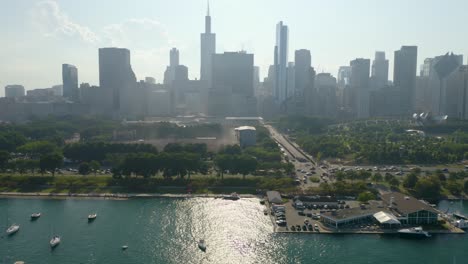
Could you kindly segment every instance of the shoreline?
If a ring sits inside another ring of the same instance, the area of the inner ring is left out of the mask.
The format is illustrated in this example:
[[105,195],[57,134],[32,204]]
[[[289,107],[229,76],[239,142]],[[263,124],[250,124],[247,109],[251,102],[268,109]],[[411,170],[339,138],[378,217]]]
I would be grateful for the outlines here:
[[[97,199],[120,200],[126,200],[138,198],[221,198],[224,194],[174,194],[152,193],[86,193],[55,193],[33,192],[0,192],[0,198],[32,198],[55,199],[82,198]],[[258,195],[250,194],[240,194],[241,198],[260,198]]]

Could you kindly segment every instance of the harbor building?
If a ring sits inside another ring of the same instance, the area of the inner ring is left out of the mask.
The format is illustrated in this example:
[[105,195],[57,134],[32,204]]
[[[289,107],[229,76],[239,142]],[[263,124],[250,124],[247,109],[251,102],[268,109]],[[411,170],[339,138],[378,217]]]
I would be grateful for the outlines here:
[[321,214],[321,219],[324,224],[331,227],[338,228],[349,225],[372,222],[377,222],[383,227],[390,228],[402,225],[409,225],[413,226],[437,224],[438,220],[438,212],[426,202],[418,200],[416,198],[395,192],[381,195],[381,201],[371,201],[367,204],[363,204],[359,207],[345,209],[327,212]]
[[411,225],[423,225],[436,224],[438,221],[438,213],[432,206],[427,203],[423,201],[417,200],[416,198],[399,193],[394,192],[382,195],[381,198],[384,202],[390,213],[396,216],[399,221],[404,225],[406,224]]

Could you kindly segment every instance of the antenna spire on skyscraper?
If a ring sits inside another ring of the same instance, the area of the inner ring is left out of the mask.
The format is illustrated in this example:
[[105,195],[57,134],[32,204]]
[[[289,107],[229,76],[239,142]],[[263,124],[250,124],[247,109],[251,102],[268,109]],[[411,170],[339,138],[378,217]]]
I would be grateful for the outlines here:
[[209,0],[207,0],[207,16],[210,16],[210,9]]

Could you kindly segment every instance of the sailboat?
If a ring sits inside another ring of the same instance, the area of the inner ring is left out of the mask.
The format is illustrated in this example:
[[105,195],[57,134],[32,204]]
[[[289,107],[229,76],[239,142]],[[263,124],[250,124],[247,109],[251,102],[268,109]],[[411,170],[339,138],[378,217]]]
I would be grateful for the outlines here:
[[53,236],[49,243],[52,249],[53,248],[54,248],[60,244],[61,240],[60,236],[54,235],[56,236]]
[[12,235],[16,233],[19,230],[20,226],[18,225],[14,224],[10,226],[6,231],[7,235]]

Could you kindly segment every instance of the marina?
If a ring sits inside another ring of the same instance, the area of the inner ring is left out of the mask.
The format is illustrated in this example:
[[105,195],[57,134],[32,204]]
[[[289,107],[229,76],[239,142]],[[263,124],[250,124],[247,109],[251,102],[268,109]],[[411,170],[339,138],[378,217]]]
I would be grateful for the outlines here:
[[[247,198],[243,197],[236,201],[211,198],[172,198],[115,200],[61,199],[0,199],[0,209],[8,215],[0,220],[0,226],[7,228],[8,222],[13,221],[21,226],[21,231],[10,237],[4,236],[0,238],[0,263],[13,263],[19,259],[27,263],[74,263],[79,260],[83,263],[156,263],[226,263],[226,259],[239,263],[287,263],[288,259],[295,258],[302,263],[312,259],[317,263],[342,263],[338,260],[352,260],[356,263],[368,263],[373,258],[379,258],[390,261],[398,251],[408,255],[408,263],[419,263],[422,252],[406,250],[409,247],[417,247],[437,263],[453,263],[454,258],[460,261],[468,256],[462,248],[468,242],[466,234],[459,236],[436,234],[431,230],[427,230],[433,237],[421,240],[403,239],[398,236],[380,236],[377,230],[366,230],[367,226],[356,226],[355,230],[339,230],[347,236],[336,236],[310,211],[306,208],[305,215],[299,215],[291,203],[286,203],[284,213],[288,222],[287,227],[291,226],[293,221],[297,221],[301,231],[283,230],[273,225],[271,212],[264,213],[268,205],[267,200],[263,206],[258,199]],[[94,210],[99,213],[99,220],[90,225],[83,216],[87,216]],[[42,212],[40,221],[29,221],[31,211]],[[52,251],[50,243],[54,236],[60,237],[60,242]],[[442,245],[451,249],[436,253],[433,249]],[[467,208],[457,201],[452,207],[457,210]],[[446,202],[441,204],[443,212],[450,203]],[[187,252],[183,257],[176,253],[182,251]],[[367,251],[372,246],[373,252]],[[349,254],[351,250],[356,253]]]

